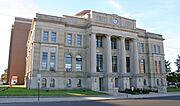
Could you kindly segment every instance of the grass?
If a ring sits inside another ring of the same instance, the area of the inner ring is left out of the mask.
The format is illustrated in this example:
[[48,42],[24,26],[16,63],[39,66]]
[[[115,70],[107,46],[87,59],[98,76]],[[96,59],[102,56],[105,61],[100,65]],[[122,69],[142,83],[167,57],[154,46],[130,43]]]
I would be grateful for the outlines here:
[[180,88],[172,87],[168,87],[167,90],[167,92],[180,92]]
[[[75,89],[71,90],[49,90],[48,92],[44,90],[40,90],[40,96],[93,96],[104,95],[108,95],[104,93],[103,93],[90,90],[82,90],[78,89]],[[6,91],[2,91],[2,89],[6,88],[5,87],[1,87],[0,85],[0,96],[37,96],[38,91],[36,90],[38,89],[29,89],[31,90],[24,88],[26,87],[17,86],[11,87],[7,90]]]

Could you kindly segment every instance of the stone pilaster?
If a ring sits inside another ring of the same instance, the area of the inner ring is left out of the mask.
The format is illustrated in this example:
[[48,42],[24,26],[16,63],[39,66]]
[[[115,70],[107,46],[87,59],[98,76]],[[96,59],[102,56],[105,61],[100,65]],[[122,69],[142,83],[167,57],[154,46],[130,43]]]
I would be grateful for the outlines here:
[[90,39],[90,63],[91,73],[95,73],[96,71],[96,34],[92,33]]
[[111,36],[110,35],[106,35],[106,49],[105,47],[106,53],[106,66],[107,74],[110,73],[112,73],[112,60],[111,47]]
[[126,56],[125,43],[125,38],[123,37],[121,37],[120,42],[120,51],[121,65],[121,70],[122,74],[126,73]]

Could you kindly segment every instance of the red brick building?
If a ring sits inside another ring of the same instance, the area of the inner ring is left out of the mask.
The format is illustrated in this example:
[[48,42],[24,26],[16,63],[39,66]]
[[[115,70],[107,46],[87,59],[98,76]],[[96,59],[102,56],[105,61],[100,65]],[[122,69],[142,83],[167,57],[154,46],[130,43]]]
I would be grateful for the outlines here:
[[13,26],[12,24],[11,35],[11,37],[9,53],[8,73],[8,83],[11,84],[24,84],[24,80],[26,65],[26,47],[27,49],[26,45],[30,29],[32,20],[30,19],[15,17],[15,21]]

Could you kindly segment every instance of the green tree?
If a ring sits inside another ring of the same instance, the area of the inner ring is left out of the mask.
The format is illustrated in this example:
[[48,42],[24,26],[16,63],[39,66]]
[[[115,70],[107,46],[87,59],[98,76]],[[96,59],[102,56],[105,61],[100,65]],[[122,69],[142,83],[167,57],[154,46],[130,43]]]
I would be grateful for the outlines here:
[[170,64],[169,60],[165,60],[165,65],[166,73],[170,73],[171,71],[171,67],[170,66],[171,62]]
[[173,63],[175,63],[177,68],[176,72],[180,72],[180,55],[178,55],[178,59],[177,57],[176,62]]

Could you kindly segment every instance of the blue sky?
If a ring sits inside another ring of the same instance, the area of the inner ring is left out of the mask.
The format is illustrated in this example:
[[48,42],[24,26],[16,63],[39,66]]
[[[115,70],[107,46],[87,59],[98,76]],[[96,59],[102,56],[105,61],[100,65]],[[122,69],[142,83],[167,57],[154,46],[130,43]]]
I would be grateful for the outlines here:
[[0,49],[1,47],[0,55],[0,75],[8,66],[8,60],[9,46],[11,26],[13,23],[15,15],[19,17],[31,18],[35,17],[35,13],[41,13],[60,16],[64,14],[69,15],[73,15],[78,12],[82,10],[86,9],[113,14],[117,14],[124,17],[135,19],[137,23],[137,28],[143,28],[151,32],[162,34],[165,39],[164,43],[165,53],[165,58],[171,61],[173,70],[175,70],[174,62],[178,54],[180,54],[180,46],[178,46],[180,41],[180,0],[0,0],[0,38]]

